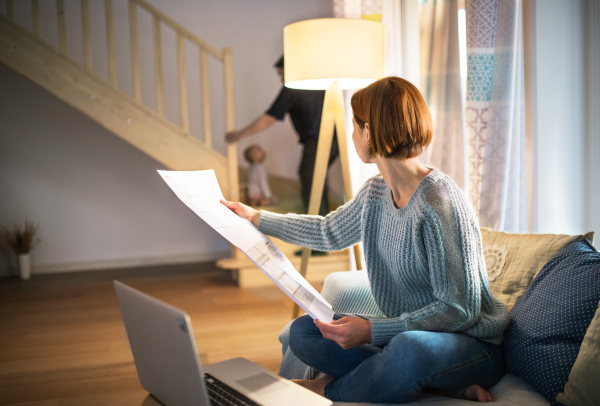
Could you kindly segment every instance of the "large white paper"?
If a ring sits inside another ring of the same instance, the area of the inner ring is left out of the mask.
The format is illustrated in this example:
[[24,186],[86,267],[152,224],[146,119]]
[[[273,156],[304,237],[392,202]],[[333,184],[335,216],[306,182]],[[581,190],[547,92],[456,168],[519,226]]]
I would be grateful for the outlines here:
[[249,221],[238,216],[222,204],[220,200],[224,198],[213,170],[197,171],[159,171],[161,176],[181,201],[232,244],[238,248],[267,276],[309,315],[314,319],[318,319],[328,323],[332,321],[334,313],[330,304],[298,273],[289,260],[269,238],[261,232]]

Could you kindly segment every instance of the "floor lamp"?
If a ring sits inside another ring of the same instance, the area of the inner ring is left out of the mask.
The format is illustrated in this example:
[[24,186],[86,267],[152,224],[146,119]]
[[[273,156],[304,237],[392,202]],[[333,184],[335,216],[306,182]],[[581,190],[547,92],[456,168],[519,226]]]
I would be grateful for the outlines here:
[[[308,214],[318,214],[327,172],[329,153],[333,139],[334,129],[337,129],[345,195],[347,201],[352,198],[352,190],[346,138],[343,89],[359,89],[384,76],[384,47],[385,27],[381,23],[358,19],[315,19],[290,24],[284,28],[284,53],[285,59],[284,78],[285,86],[289,88],[311,90],[326,90],[319,136]],[[305,247],[302,254],[300,273],[305,278],[311,250]],[[358,270],[360,267],[360,251],[357,244],[353,249]],[[294,305],[293,318],[298,317],[299,307]]]

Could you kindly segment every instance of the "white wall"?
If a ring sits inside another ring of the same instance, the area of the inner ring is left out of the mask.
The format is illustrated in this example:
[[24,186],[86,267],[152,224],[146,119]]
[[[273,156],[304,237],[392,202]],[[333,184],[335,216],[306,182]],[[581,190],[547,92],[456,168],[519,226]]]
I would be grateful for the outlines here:
[[[598,137],[598,130],[593,135],[588,126],[590,117],[600,113],[588,114],[589,84],[588,70],[591,62],[586,57],[590,44],[586,32],[586,0],[544,0],[535,2],[535,39],[536,43],[535,80],[537,111],[535,115],[537,133],[535,150],[537,185],[535,200],[533,228],[535,232],[575,234],[593,230],[600,233],[599,225],[593,223],[586,201],[591,201],[593,192],[600,186],[591,184],[589,170],[598,171],[598,165],[590,165],[599,158],[600,151],[585,152],[590,144],[588,136]],[[596,59],[595,66],[596,76],[599,68]]]
[[[39,224],[39,235],[42,240],[33,253],[33,273],[147,264],[210,260],[228,256],[229,245],[177,200],[155,173],[162,166],[46,92],[0,64],[0,226],[29,219]],[[332,16],[331,0],[194,1],[190,0],[151,0],[153,5],[215,47],[233,46],[237,122],[241,127],[266,110],[280,87],[272,66],[282,52],[282,30],[285,25],[298,20]],[[268,131],[249,140],[263,144],[269,155],[267,163],[272,173],[295,178],[300,151],[295,134],[288,123],[278,123]],[[0,263],[0,274],[14,266],[14,257],[4,249]],[[128,68],[127,64],[118,66],[120,87],[130,88]],[[101,54],[94,52],[94,66],[100,75],[107,77]],[[177,95],[167,92],[167,113],[175,116],[168,106],[177,102]],[[124,9],[123,1],[115,0],[116,27],[122,19],[117,12]],[[215,122],[215,144],[222,143],[222,126]],[[75,59],[81,56],[76,44],[70,40],[69,51]],[[43,31],[51,37],[55,31],[44,22]],[[128,54],[128,48],[118,43],[119,54]],[[28,15],[27,10],[18,8],[16,17]],[[144,99],[152,103],[152,94],[145,92]],[[0,12],[5,13],[5,2],[0,0]],[[80,2],[67,0],[67,7]]]

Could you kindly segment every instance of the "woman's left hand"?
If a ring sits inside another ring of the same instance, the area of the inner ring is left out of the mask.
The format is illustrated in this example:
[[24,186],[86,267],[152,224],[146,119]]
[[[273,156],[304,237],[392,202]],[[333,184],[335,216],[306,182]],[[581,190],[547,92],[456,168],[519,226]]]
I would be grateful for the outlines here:
[[250,221],[254,226],[258,227],[260,218],[260,211],[252,208],[239,202],[231,202],[221,199],[220,202],[225,206],[231,210],[240,217],[244,218]]
[[315,320],[315,324],[320,330],[324,338],[329,339],[339,344],[343,349],[347,349],[360,346],[372,342],[371,331],[371,322],[362,318],[353,316],[345,316],[338,320],[334,320],[330,323],[324,323],[319,320]]

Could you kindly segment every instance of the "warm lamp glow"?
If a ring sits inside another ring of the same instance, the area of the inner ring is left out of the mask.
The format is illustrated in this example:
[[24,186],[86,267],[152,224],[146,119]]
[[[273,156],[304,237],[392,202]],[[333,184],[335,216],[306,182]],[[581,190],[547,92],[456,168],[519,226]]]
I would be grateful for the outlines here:
[[325,90],[335,81],[344,89],[360,89],[384,76],[384,46],[385,28],[383,24],[367,20],[334,18],[309,20],[291,24],[284,28],[285,86],[296,89]]

